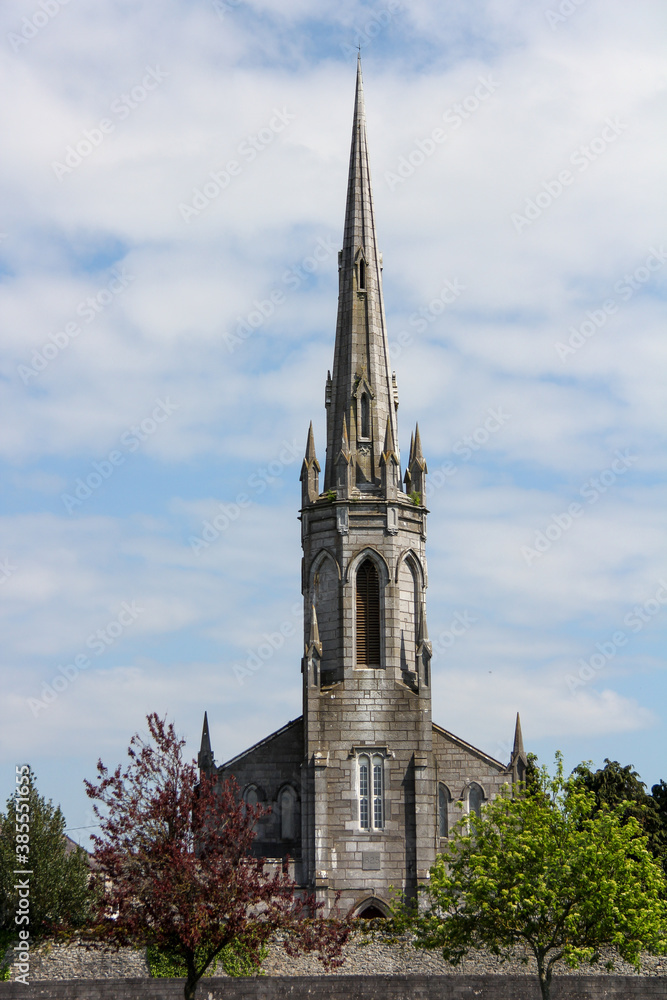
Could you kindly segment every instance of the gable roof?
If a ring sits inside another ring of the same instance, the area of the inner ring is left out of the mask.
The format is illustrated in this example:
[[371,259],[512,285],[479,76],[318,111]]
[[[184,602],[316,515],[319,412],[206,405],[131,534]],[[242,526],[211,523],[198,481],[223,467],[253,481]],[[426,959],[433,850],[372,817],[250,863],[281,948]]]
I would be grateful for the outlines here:
[[432,722],[433,731],[445,737],[449,740],[488,764],[493,767],[503,772],[507,771],[507,765],[499,761],[441,727]]
[[268,736],[256,743],[239,754],[218,766],[218,771],[222,770],[236,763],[257,749],[269,743],[280,736],[286,733],[291,728],[303,723],[303,714],[297,718],[289,722]]

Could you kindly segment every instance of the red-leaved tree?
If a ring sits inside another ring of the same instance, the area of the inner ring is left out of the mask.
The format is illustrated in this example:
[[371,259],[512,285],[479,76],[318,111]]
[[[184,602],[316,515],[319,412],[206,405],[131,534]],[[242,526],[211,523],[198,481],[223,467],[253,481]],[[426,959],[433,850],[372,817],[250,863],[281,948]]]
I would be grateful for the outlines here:
[[128,749],[129,763],[124,771],[120,766],[112,773],[98,761],[98,783],[84,782],[101,826],[101,834],[94,837],[96,909],[95,920],[87,935],[90,940],[106,946],[155,946],[182,960],[187,970],[184,992],[186,1000],[194,998],[199,980],[229,944],[259,964],[263,947],[279,932],[288,953],[315,952],[325,966],[341,964],[341,949],[352,927],[348,918],[323,917],[313,899],[298,897],[297,886],[282,865],[268,867],[264,860],[250,857],[255,821],[267,811],[262,806],[250,807],[241,801],[237,784],[198,777],[195,763],[182,760],[185,741],[177,737],[173,726],[154,713],[148,716],[149,742],[135,733]]

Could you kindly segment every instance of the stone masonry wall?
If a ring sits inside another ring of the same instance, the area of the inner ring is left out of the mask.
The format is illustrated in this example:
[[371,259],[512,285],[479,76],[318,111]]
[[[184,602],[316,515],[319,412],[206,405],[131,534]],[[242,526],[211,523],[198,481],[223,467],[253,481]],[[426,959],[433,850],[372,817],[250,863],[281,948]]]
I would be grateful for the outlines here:
[[[418,951],[408,943],[390,944],[379,941],[364,942],[357,938],[344,949],[345,963],[327,973],[315,956],[289,957],[279,942],[271,945],[261,973],[268,977],[315,977],[327,979],[355,976],[407,976],[460,977],[485,975],[512,976],[536,975],[535,962],[522,963],[519,958],[506,964],[486,952],[471,952],[458,967],[446,963],[438,953]],[[117,979],[149,979],[149,973],[144,950],[122,949],[118,952],[103,952],[74,945],[46,945],[31,953],[29,978],[30,982]],[[559,967],[558,976],[587,977],[593,971],[606,979],[619,975],[636,979],[662,977],[667,999],[667,957],[644,955],[640,974],[626,963],[616,958],[613,973],[607,973],[603,966],[610,954],[604,956],[599,967],[582,966],[578,971]],[[219,966],[217,976],[225,976]]]
[[[457,977],[393,976],[311,978],[280,978],[210,979],[199,986],[199,1000],[311,1000],[315,997],[319,1000],[472,1000],[478,996],[486,1000],[539,1000],[539,986],[535,977],[523,976],[465,976]],[[183,996],[183,980],[151,980],[127,979],[89,982],[77,981],[23,985],[15,983],[0,983],[0,1000],[132,1000],[180,1000]],[[665,980],[624,977],[582,977],[557,978],[552,987],[553,1000],[664,1000],[667,995]]]

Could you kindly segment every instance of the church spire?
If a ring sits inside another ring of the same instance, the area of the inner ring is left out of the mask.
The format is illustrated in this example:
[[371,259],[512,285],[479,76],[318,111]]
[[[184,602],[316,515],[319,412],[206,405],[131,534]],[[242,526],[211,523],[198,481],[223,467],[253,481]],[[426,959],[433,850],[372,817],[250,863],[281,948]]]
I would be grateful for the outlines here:
[[358,57],[356,89],[342,250],[339,254],[339,292],[336,336],[331,384],[327,386],[327,451],[324,490],[335,487],[336,481],[335,465],[339,449],[340,430],[344,417],[349,430],[349,442],[353,468],[352,485],[362,491],[379,490],[381,479],[380,462],[387,418],[390,422],[393,439],[397,441],[396,398],[390,367],[382,293],[382,263],[377,243],[367,141],[361,61]]
[[205,711],[202,733],[200,750],[198,756],[198,765],[201,771],[210,772],[214,767],[214,757],[211,747],[207,714]]
[[508,767],[508,771],[512,773],[513,783],[519,783],[525,781],[528,759],[524,746],[519,713],[517,711],[512,755]]

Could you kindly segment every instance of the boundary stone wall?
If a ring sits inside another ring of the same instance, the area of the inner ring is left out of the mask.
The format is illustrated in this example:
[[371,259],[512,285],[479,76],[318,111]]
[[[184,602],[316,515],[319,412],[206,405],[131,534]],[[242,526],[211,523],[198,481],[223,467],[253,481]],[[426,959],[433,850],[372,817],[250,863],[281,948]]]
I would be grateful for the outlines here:
[[[344,947],[344,965],[326,971],[315,955],[308,954],[292,957],[287,954],[279,941],[272,942],[261,970],[262,977],[324,979],[395,976],[453,978],[486,976],[526,978],[536,975],[536,964],[531,956],[525,964],[518,953],[512,961],[504,962],[485,951],[469,952],[458,966],[447,963],[437,951],[416,950],[409,941],[391,943],[380,940],[356,938]],[[150,978],[145,949],[124,948],[117,951],[105,951],[74,944],[68,945],[46,941],[30,951],[29,983],[65,981],[137,980]],[[594,967],[584,964],[575,970],[560,963],[554,975],[570,978],[630,978],[642,980],[659,977],[667,985],[667,956],[643,955],[640,972],[611,952],[603,952],[600,963]],[[226,979],[222,966],[218,965],[215,976]],[[613,960],[614,968],[609,973],[604,966],[608,960]],[[11,970],[11,981],[16,980],[16,967]]]
[[[324,977],[256,977],[239,979],[217,978],[200,981],[198,1000],[333,1000],[503,1000],[540,1000],[539,984],[534,976],[346,976]],[[27,986],[13,982],[0,984],[0,1000],[154,1000],[180,1000],[183,995],[183,980],[110,979],[93,981],[78,980],[32,983]],[[667,981],[664,977],[578,976],[555,978],[552,988],[553,1000],[665,1000],[667,996]]]
[[[315,955],[288,956],[279,941],[272,942],[261,970],[264,976],[279,977],[337,978],[384,976],[436,977],[505,976],[529,977],[536,974],[536,965],[531,956],[524,965],[519,954],[511,962],[504,962],[485,951],[469,952],[458,967],[445,962],[439,952],[416,950],[409,941],[389,943],[376,938],[366,942],[358,937],[344,947],[344,965],[326,971]],[[150,979],[145,950],[126,948],[114,952],[52,942],[45,942],[31,950],[29,979],[30,983],[79,980],[96,981],[107,979]],[[643,955],[640,972],[610,952],[604,952],[600,963],[593,967],[585,964],[574,970],[561,964],[556,970],[556,976],[579,977],[603,977],[662,978],[667,984],[667,956]],[[614,969],[608,974],[604,964],[609,960],[614,960]],[[219,964],[216,975],[222,978],[225,972]],[[13,967],[10,980],[15,980],[16,971]]]

